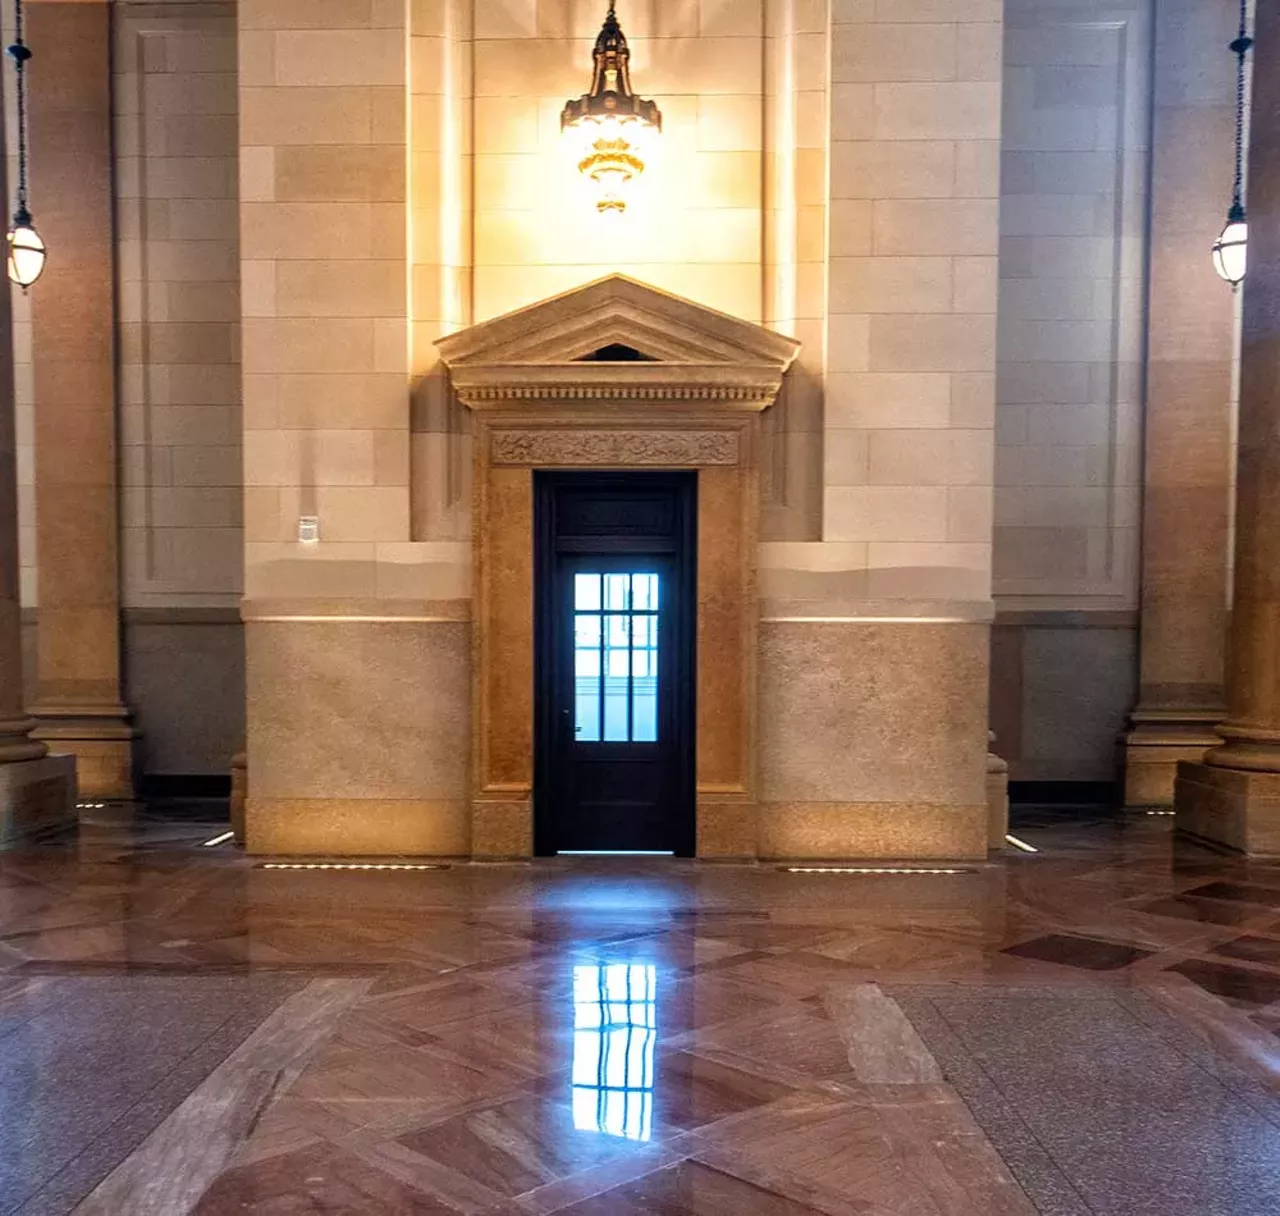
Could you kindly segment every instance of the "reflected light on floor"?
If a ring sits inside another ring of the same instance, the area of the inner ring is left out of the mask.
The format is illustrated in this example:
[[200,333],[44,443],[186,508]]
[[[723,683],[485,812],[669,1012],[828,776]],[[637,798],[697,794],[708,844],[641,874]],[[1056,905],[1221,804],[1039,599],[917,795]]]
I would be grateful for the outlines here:
[[256,868],[271,870],[300,871],[420,871],[449,869],[447,865],[416,863],[260,863]]
[[654,1060],[657,1037],[656,1016],[656,967],[642,963],[574,966],[574,1044],[572,1074],[572,1107],[574,1128],[645,1143],[651,1139],[654,1092]]
[[790,866],[784,868],[786,873],[807,874],[881,875],[956,875],[972,873],[972,870],[963,868],[889,867],[807,866]]

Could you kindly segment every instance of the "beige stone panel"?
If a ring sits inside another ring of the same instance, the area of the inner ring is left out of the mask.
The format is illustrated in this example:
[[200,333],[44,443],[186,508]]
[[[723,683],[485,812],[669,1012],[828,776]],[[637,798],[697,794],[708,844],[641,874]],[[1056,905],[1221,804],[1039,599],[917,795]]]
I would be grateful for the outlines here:
[[739,152],[759,153],[764,145],[764,111],[759,96],[712,95],[697,98],[697,150],[705,152]]
[[404,315],[406,308],[406,287],[403,263],[396,261],[283,261],[276,264],[275,295],[276,312],[281,316],[298,317],[367,317],[390,318]]
[[246,485],[309,486],[371,486],[376,484],[375,438],[383,432],[346,430],[318,430],[314,431],[262,431],[246,433],[244,448],[244,476]]
[[322,799],[262,798],[249,796],[245,807],[246,850],[250,855],[336,857],[410,856],[451,858],[468,856],[471,851],[470,809],[466,801],[396,800],[357,797]]
[[403,208],[395,204],[344,203],[340,202],[295,203],[244,203],[241,208],[242,225],[241,252],[245,259],[314,259],[320,257],[342,260],[397,256],[403,252],[404,232]]
[[984,801],[987,740],[987,626],[974,624],[764,621],[760,633],[760,718],[759,759],[762,802],[890,802],[979,807]]
[[[538,18],[539,0],[487,0],[475,6],[474,38],[479,39],[533,38],[538,36]],[[544,1],[543,6],[551,7]]]
[[967,373],[952,375],[951,380],[951,426],[967,428],[992,428],[995,422],[996,380],[994,373]]
[[876,137],[876,111],[874,89],[870,84],[832,84],[830,92],[830,137],[833,142],[862,141],[870,140]]
[[315,374],[304,373],[274,376],[276,415],[280,428],[301,430],[388,429],[403,426],[408,405],[408,391],[403,374]]
[[943,313],[951,311],[953,302],[952,260],[945,257],[886,256],[865,258],[832,258],[830,265],[830,307],[833,313],[886,313]]
[[853,256],[864,256],[871,253],[872,222],[873,204],[868,200],[847,200],[833,198],[830,203],[830,227],[829,231],[830,253],[832,257]]
[[870,352],[872,370],[888,371],[932,371],[971,372],[988,371],[995,366],[995,316],[956,314],[949,316],[871,317]]
[[867,435],[868,447],[868,483],[874,485],[919,486],[940,486],[950,483],[951,431],[913,430],[872,431]]
[[268,260],[245,259],[241,262],[240,275],[240,293],[242,316],[255,318],[272,317],[276,316],[276,262]]
[[837,429],[828,429],[825,435],[823,447],[824,470],[823,485],[828,486],[858,486],[867,484],[869,480],[869,437],[866,431]]
[[874,86],[875,138],[889,140],[991,140],[1000,138],[1000,83],[967,83],[920,83],[878,84]]
[[953,485],[947,487],[947,541],[953,544],[991,544],[995,501],[989,485]]
[[642,91],[647,96],[676,95],[688,92],[690,81],[697,81],[698,94],[759,94],[763,80],[762,57],[757,48],[751,48],[740,39],[729,37],[656,39],[652,46],[644,39],[632,40],[634,81],[642,82]]
[[[362,597],[373,599],[376,595],[376,564],[373,543],[332,543],[315,545],[258,543],[245,544],[245,596],[249,599],[305,599]],[[292,525],[296,537],[296,519]]]
[[374,322],[366,319],[264,319],[246,318],[243,327],[243,366],[246,372],[349,373],[366,373],[374,371]]
[[999,288],[998,279],[998,260],[996,256],[956,258],[953,264],[954,276],[954,295],[952,305],[956,313],[996,313]]
[[409,493],[407,486],[319,486],[315,489],[315,511],[320,520],[321,535],[324,540],[339,542],[357,542],[395,540],[408,534]]
[[[956,62],[956,79],[968,81],[1000,81],[1002,77],[1004,24],[998,20],[988,22],[965,22],[957,25]],[[1113,75],[1111,86],[1113,98],[1115,87]]]
[[275,149],[245,149],[252,152],[269,151],[273,161],[273,192],[266,197],[284,202],[403,202],[405,198],[405,158],[402,150],[393,146],[349,146],[282,147]]
[[371,25],[392,24],[398,18],[403,23],[404,5],[400,0],[388,4],[386,0],[239,0],[238,19],[242,30],[319,29],[363,29]]
[[986,806],[944,806],[895,803],[819,803],[765,802],[759,807],[759,855],[762,860],[871,861],[910,860],[983,860],[987,854]]
[[[948,22],[935,24],[922,23],[904,24],[883,23],[836,27],[833,32],[831,78],[834,83],[855,82],[951,81],[957,79],[957,25]],[[967,76],[963,79],[986,79]]]
[[[874,0],[874,20],[884,22],[916,22],[931,23],[941,21],[970,22],[1000,22],[1004,16],[1005,0]],[[855,9],[865,13],[869,6],[866,0],[852,0]],[[858,19],[872,20],[869,15]]]
[[498,96],[494,97],[478,97],[475,101],[475,150],[477,154],[526,154],[538,148],[539,132],[539,106],[536,98]]
[[950,403],[950,376],[936,373],[890,373],[848,374],[834,373],[828,376],[827,401],[828,425],[835,426],[883,429],[906,427],[943,428],[949,425]]
[[373,98],[371,90],[362,88],[263,88],[245,87],[240,90],[241,147],[265,145],[349,145],[369,142],[373,132]]
[[827,488],[824,538],[836,541],[936,542],[946,540],[947,516],[947,490],[939,486],[878,486],[834,487]]
[[827,325],[828,383],[832,383],[838,376],[865,371],[870,365],[870,319],[867,315],[851,314],[834,314],[829,316]]
[[957,168],[956,144],[949,142],[909,141],[894,142],[862,140],[833,143],[831,150],[831,195],[833,199],[951,199],[956,192]]
[[992,547],[989,542],[977,544],[942,543],[932,544],[873,543],[869,547],[868,595],[873,598],[886,598],[936,600],[985,600],[991,595],[991,569]]
[[[698,0],[698,32],[704,37],[716,37],[733,36],[745,38],[758,38],[764,34],[764,3],[760,0]],[[685,0],[686,8],[693,9],[694,5]]]
[[378,575],[378,599],[456,604],[468,611],[473,589],[473,565],[472,546],[469,540],[460,542],[413,543],[409,542],[382,542],[377,545]]
[[969,140],[956,144],[956,168],[955,193],[956,197],[997,198],[1000,192],[1001,175],[1000,160],[1000,143],[996,140]]
[[996,200],[975,199],[923,200],[896,199],[891,201],[876,201],[873,214],[873,251],[882,255],[994,255],[997,248],[999,216],[999,205]]
[[276,85],[286,87],[338,86],[350,87],[395,85],[405,78],[405,34],[403,29],[377,29],[373,30],[340,30],[281,31],[274,35],[274,73]]
[[274,36],[269,33],[260,34],[244,31],[238,39],[238,80],[241,87],[269,87],[276,84],[274,69]]

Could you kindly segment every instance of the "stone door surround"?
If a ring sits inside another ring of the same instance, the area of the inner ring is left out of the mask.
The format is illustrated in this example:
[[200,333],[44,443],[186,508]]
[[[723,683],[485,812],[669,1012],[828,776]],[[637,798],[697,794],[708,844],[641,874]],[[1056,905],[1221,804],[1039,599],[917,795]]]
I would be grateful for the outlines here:
[[[474,548],[472,779],[472,842],[475,856],[529,856],[533,840],[533,469],[698,469],[697,854],[713,858],[756,855],[754,755],[759,414],[774,401],[800,345],[791,339],[617,274],[444,338],[437,344],[459,398],[472,412],[475,465],[473,516]],[[621,346],[637,353],[627,361],[603,361],[592,356]]]

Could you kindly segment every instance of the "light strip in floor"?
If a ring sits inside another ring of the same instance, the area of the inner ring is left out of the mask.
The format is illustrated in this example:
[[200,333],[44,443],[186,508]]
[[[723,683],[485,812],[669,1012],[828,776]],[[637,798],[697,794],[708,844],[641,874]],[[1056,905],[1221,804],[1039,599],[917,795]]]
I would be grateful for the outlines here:
[[203,847],[214,847],[222,844],[234,839],[234,831],[227,831],[209,840],[203,842]]
[[806,866],[781,867],[786,873],[805,874],[883,875],[957,875],[974,872],[967,868],[884,867]]
[[271,863],[259,863],[254,867],[269,870],[302,871],[412,871],[445,870],[451,868],[446,864],[416,863]]
[[1172,810],[1148,810],[1144,812],[1147,816],[1158,817],[1173,817],[1176,815],[1176,811]]
[[1039,849],[1011,834],[1007,834],[1005,838],[1007,842],[1023,852],[1034,854],[1038,853]]

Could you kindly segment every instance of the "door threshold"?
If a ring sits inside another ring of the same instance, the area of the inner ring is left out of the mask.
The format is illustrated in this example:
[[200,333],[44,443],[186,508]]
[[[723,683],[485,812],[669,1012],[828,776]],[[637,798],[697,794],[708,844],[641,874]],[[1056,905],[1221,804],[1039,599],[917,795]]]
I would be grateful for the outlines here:
[[555,855],[562,857],[675,857],[675,852],[670,850],[560,850]]

